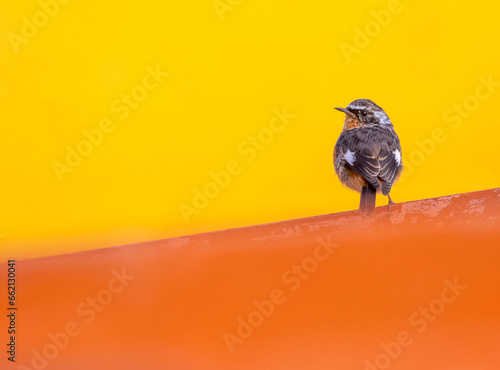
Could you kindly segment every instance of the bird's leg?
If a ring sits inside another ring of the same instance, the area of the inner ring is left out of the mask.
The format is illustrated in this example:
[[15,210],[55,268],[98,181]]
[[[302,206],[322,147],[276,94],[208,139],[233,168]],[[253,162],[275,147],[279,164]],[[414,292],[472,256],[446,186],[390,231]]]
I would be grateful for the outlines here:
[[392,204],[396,204],[391,198],[389,194],[387,195],[388,197],[388,201],[389,199],[388,205],[388,209],[390,215],[391,213],[391,206]]

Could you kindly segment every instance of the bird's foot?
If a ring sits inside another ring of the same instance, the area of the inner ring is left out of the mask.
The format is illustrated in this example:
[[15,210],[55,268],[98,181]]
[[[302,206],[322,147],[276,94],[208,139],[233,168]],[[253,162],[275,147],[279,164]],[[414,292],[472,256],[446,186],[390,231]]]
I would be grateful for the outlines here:
[[391,205],[394,204],[398,204],[392,200],[389,194],[388,196],[387,194],[389,202],[388,203],[388,210],[390,215],[391,213]]

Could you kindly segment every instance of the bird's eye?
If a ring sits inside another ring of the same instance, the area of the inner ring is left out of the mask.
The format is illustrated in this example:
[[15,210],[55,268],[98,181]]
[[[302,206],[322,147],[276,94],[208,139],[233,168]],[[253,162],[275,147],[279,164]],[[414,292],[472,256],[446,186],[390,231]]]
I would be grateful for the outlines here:
[[366,111],[362,111],[361,113],[364,117],[365,115],[366,117],[367,113]]

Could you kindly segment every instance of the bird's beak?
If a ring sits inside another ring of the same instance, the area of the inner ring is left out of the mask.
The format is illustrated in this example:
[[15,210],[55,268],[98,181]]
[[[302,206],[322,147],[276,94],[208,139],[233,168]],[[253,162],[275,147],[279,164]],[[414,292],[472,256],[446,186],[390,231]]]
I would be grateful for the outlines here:
[[335,109],[340,111],[352,117],[352,118],[356,118],[356,115],[352,112],[345,108],[341,108],[337,107]]

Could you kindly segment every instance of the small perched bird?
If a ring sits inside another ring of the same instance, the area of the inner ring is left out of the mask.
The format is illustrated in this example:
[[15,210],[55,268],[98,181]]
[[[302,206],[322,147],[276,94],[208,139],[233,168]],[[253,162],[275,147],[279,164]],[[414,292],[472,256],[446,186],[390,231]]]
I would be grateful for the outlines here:
[[335,145],[333,156],[334,165],[336,173],[342,183],[349,188],[361,193],[359,210],[363,214],[371,215],[375,211],[376,194],[381,193],[389,198],[389,211],[393,202],[389,194],[393,185],[399,178],[403,169],[400,143],[391,121],[383,109],[372,101],[367,99],[358,99],[349,104],[346,108],[334,108],[346,114],[343,129]]

